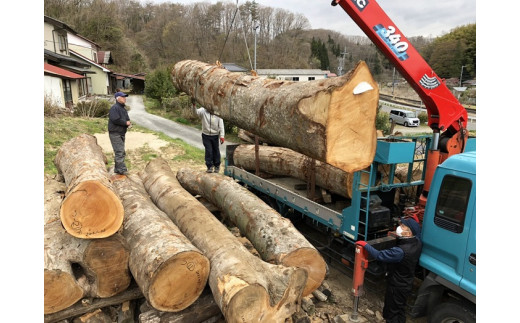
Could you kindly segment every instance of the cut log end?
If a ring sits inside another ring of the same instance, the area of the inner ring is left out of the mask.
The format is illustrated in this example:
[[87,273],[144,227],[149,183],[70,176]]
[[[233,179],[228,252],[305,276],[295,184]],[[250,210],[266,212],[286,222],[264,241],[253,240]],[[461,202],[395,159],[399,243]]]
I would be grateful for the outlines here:
[[152,306],[158,310],[168,312],[175,312],[183,310],[193,303],[200,295],[204,289],[209,275],[210,267],[208,259],[199,252],[191,251],[186,251],[171,258],[162,265],[159,269],[150,285],[148,298]]
[[320,286],[325,278],[326,272],[327,270],[325,261],[316,249],[308,248],[300,248],[285,256],[282,261],[283,265],[288,267],[292,266],[305,269],[307,271],[308,277],[302,296],[304,297],[310,294]]
[[72,192],[69,193],[63,202],[60,212],[60,217],[63,225],[67,232],[73,236],[79,238],[92,239],[109,237],[120,229],[124,216],[124,210],[119,199],[116,194],[98,181],[84,181],[77,185]]
[[96,275],[98,279],[98,285],[97,296],[103,298],[112,296],[127,289],[130,284],[131,279],[128,267],[129,253],[124,246],[121,241],[114,237],[93,241],[89,246],[85,252],[85,263]]
[[[360,62],[355,70],[351,71],[350,81],[343,86],[336,89],[332,93],[328,115],[327,142],[327,151],[326,162],[347,172],[355,172],[368,166],[367,161],[372,161],[375,154],[376,133],[375,122],[377,111],[379,95],[378,85],[373,79],[365,62]],[[345,106],[356,107],[349,110],[349,114],[345,113]]]
[[68,273],[61,271],[44,270],[44,314],[54,313],[60,311],[73,305],[83,297],[83,291],[74,278]]

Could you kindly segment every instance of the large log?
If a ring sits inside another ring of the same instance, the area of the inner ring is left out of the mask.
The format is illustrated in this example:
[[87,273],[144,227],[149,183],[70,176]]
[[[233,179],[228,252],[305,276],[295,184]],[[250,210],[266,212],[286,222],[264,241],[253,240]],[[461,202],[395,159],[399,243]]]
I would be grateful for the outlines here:
[[117,294],[127,289],[131,281],[131,277],[128,268],[129,250],[124,240],[118,233],[104,239],[81,239],[68,234],[61,224],[58,213],[61,197],[59,191],[46,190],[45,197],[46,201],[44,211],[44,309],[45,314],[54,313],[65,309],[71,306],[83,297],[107,298]]
[[[261,171],[274,175],[294,177],[305,181],[308,179],[311,171],[311,158],[287,148],[267,146],[258,146],[259,166]],[[315,161],[315,175],[316,185],[321,187],[341,196],[351,198],[353,174],[344,171],[338,168],[323,162]],[[251,171],[256,169],[255,152],[255,145],[240,145],[233,151],[233,161],[234,165]]]
[[63,175],[67,187],[66,196],[61,207],[60,215],[63,225],[69,234],[79,238],[102,238],[110,236],[119,230],[123,222],[124,212],[119,197],[115,194],[106,169],[107,160],[94,135],[83,134],[64,143],[58,151],[54,161],[59,171]]
[[225,226],[194,197],[181,186],[165,160],[160,157],[149,162],[145,169],[141,174],[145,186],[152,199],[158,207],[167,213],[189,239],[210,259],[211,265],[209,284],[216,302],[228,322],[283,322],[298,310],[301,297],[307,278],[306,270],[300,268],[269,264],[251,254],[231,233]]
[[130,254],[129,267],[134,278],[148,302],[157,310],[168,312],[177,312],[183,310],[197,300],[206,285],[209,273],[209,261],[182,233],[176,225],[167,217],[165,213],[158,209],[150,199],[143,186],[141,180],[137,175],[127,176],[116,176],[114,178],[114,186],[122,200],[125,213],[125,220],[123,224],[123,235],[130,246]]
[[327,271],[326,264],[319,252],[294,226],[289,219],[285,218],[248,190],[230,178],[223,175],[203,173],[186,168],[182,168],[177,173],[177,179],[184,188],[194,195],[200,195],[218,207],[231,222],[237,226],[242,234],[248,238],[265,261],[286,266],[293,266],[305,269],[309,275],[302,296],[307,296],[320,286],[324,279]]
[[343,76],[314,81],[298,82],[267,79],[228,71],[220,66],[192,60],[185,60],[176,63],[172,71],[172,78],[175,86],[194,98],[207,109],[238,127],[253,133],[278,146],[286,147],[349,172],[359,170],[368,166],[374,158],[376,145],[376,135],[375,122],[377,111],[379,93],[377,84],[372,77],[366,63],[360,61],[353,70]]

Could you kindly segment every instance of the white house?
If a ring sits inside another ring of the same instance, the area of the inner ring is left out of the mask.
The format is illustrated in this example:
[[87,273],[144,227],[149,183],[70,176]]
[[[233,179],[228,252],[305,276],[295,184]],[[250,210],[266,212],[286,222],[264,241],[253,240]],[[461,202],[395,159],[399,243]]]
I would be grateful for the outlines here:
[[330,76],[330,72],[319,69],[257,69],[257,73],[260,77],[269,78],[280,80],[295,81],[307,81],[324,79]]

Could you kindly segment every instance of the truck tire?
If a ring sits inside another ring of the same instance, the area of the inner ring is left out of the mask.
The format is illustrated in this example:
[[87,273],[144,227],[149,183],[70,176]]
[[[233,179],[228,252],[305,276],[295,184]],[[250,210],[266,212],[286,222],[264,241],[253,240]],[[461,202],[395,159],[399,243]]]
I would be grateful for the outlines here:
[[476,318],[475,311],[461,303],[448,301],[450,302],[440,303],[433,309],[428,319],[428,323],[476,323]]
[[407,127],[409,126],[408,122],[404,122],[404,126]]

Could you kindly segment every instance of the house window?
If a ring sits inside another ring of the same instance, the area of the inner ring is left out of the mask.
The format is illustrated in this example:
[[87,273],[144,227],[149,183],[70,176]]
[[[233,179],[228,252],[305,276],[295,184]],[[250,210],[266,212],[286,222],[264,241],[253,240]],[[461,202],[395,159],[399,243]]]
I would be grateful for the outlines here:
[[315,80],[315,77],[308,77],[309,82],[310,81]]
[[438,226],[455,233],[460,233],[463,231],[465,218],[470,194],[472,187],[472,182],[468,179],[450,175],[446,175],[443,180],[436,205],[434,223]]
[[70,80],[66,79],[63,79],[63,87],[65,102],[72,102],[72,93]]
[[100,63],[98,61],[97,52],[93,52],[93,61],[97,63]]
[[59,50],[63,52],[64,50],[66,53],[67,49],[67,40],[66,35],[60,34],[58,36]]
[[293,76],[292,81],[299,81],[299,77],[294,77]]

